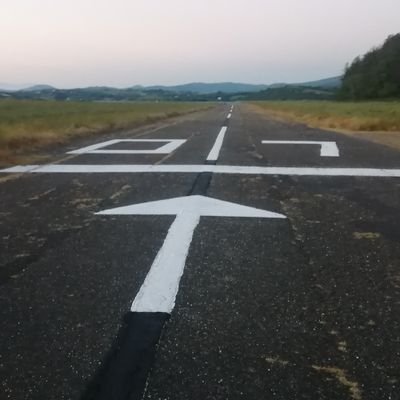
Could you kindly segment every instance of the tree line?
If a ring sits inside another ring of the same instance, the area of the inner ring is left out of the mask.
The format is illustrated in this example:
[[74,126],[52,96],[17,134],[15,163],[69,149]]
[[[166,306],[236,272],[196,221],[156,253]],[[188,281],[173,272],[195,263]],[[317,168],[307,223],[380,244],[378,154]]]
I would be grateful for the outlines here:
[[362,57],[357,57],[351,64],[346,66],[341,88],[339,90],[339,98],[353,100],[379,99],[400,98],[400,33],[388,37],[382,46],[373,49]]

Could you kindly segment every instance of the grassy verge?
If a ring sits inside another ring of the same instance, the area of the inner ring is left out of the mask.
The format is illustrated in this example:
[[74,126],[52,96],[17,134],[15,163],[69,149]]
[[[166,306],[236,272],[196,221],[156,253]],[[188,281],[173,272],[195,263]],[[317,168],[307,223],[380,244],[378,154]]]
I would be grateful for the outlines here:
[[362,102],[358,103],[327,101],[265,101],[261,102],[251,102],[259,109],[273,116],[297,122],[301,122],[313,127],[332,129],[344,133],[366,138],[366,139],[386,144],[395,147],[400,148],[400,102]]
[[400,132],[400,102],[365,102],[359,103],[324,101],[266,101],[264,102],[253,102],[258,106],[267,111],[277,115],[291,118],[294,120],[321,127],[337,129],[345,129],[357,131],[396,131]]
[[76,136],[94,134],[108,131],[134,127],[164,119],[185,114],[194,111],[208,108],[210,104],[202,103],[163,102],[155,103],[144,102],[132,103],[103,103],[35,101],[0,100],[0,162],[12,162],[20,154],[40,148],[50,144],[62,143]]

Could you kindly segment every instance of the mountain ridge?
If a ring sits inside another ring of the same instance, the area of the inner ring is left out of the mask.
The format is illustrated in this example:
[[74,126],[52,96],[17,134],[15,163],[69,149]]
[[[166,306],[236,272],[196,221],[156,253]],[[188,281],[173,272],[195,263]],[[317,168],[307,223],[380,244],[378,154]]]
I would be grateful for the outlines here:
[[[67,91],[76,90],[109,90],[122,91],[126,90],[149,91],[156,91],[160,90],[169,92],[182,93],[191,93],[207,95],[220,92],[229,94],[246,92],[249,93],[257,92],[273,88],[281,88],[287,86],[300,86],[328,88],[336,88],[340,86],[341,80],[340,76],[327,78],[314,81],[299,83],[284,83],[262,84],[256,84],[237,82],[217,82],[213,83],[201,82],[193,82],[177,85],[151,85],[147,86],[137,85],[120,89],[109,86],[92,86],[83,88],[63,89],[59,89],[53,86],[45,84],[40,84],[17,90],[20,92],[39,92],[51,90],[63,90]],[[0,85],[0,90],[5,92],[12,91],[6,87],[2,88]]]

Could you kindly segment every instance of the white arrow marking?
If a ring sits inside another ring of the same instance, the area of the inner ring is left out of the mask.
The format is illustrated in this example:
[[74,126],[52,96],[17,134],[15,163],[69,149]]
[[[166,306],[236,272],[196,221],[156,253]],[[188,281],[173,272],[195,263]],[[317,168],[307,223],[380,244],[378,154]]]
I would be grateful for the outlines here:
[[222,127],[212,148],[207,158],[207,161],[215,161],[218,159],[219,155],[223,142],[227,129],[226,125]]
[[321,146],[320,157],[339,157],[339,150],[337,146],[336,142],[328,141],[295,141],[273,140],[263,140],[262,143],[265,144],[285,144],[308,145],[317,145]]
[[171,313],[175,304],[175,300],[179,287],[179,283],[183,273],[194,231],[198,224],[201,216],[262,218],[286,218],[284,215],[202,196],[189,196],[145,203],[107,210],[97,213],[101,215],[176,215],[176,219],[171,226],[163,245],[159,251],[145,280],[131,307],[132,312],[158,312]]

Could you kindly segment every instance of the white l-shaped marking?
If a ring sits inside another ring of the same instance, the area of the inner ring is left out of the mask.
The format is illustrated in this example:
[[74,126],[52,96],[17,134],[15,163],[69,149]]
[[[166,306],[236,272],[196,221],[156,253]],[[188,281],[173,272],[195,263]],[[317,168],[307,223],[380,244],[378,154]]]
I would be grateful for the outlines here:
[[308,145],[317,145],[321,146],[320,157],[339,157],[339,150],[337,146],[336,142],[330,141],[300,141],[292,140],[294,141],[284,140],[263,140],[262,143],[265,144],[285,144]]

